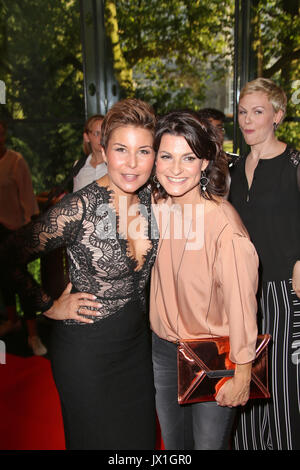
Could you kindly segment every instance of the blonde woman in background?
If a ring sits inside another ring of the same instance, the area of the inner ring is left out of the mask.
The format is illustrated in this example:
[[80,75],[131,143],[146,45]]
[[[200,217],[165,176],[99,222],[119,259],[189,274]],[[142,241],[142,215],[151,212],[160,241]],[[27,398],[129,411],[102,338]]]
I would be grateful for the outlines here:
[[255,403],[248,405],[241,415],[235,439],[236,449],[266,449],[283,450],[300,449],[300,403],[299,390],[300,376],[299,372],[300,298],[300,153],[290,147],[284,142],[277,139],[275,132],[285,115],[287,100],[284,91],[269,79],[259,78],[246,84],[241,92],[238,107],[239,125],[244,138],[250,149],[249,155],[238,159],[232,167],[230,192],[229,199],[239,213],[257,250],[260,260],[260,333],[269,333],[272,337],[270,356],[270,373],[271,399],[259,405]]

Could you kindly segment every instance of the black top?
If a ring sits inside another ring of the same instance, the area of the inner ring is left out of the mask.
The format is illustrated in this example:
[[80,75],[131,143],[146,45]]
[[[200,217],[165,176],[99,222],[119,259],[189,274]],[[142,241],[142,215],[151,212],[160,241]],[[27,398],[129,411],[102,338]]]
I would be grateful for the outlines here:
[[[144,291],[156,256],[158,241],[158,235],[156,223],[151,208],[151,192],[147,187],[139,191],[139,210],[144,222],[144,238],[149,240],[142,267],[137,266],[137,261],[129,254],[128,241],[119,232],[118,220],[112,202],[112,192],[94,182],[74,193],[67,195],[42,216],[24,228],[18,231],[1,245],[0,252],[0,259],[7,267],[11,266],[10,273],[20,289],[26,292],[27,300],[36,311],[48,309],[52,301],[21,267],[30,261],[61,246],[67,246],[70,280],[75,290],[96,295],[102,305],[100,317],[93,317],[95,322],[114,314],[122,308],[128,301],[144,299]],[[66,320],[67,323],[74,323],[76,320]]]
[[245,170],[246,157],[237,160],[231,169],[231,185],[229,199],[240,215],[260,258],[261,279],[265,281],[291,279],[293,267],[296,261],[300,259],[300,194],[297,183],[297,166],[299,162],[299,153],[287,147],[283,153],[271,159],[260,159],[254,173],[252,184],[249,191]]

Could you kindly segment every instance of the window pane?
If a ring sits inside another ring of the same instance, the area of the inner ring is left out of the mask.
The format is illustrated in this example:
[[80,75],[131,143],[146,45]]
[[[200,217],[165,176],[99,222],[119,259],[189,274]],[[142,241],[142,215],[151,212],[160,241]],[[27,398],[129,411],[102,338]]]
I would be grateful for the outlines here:
[[1,115],[8,123],[8,146],[23,154],[31,169],[35,192],[49,190],[64,179],[76,159],[80,158],[82,145],[82,130],[85,117],[84,112],[82,58],[80,36],[80,23],[79,6],[77,0],[50,0],[41,2],[40,0],[24,0],[20,2],[8,2],[1,0],[0,5],[1,12],[0,29],[1,50],[0,77],[6,85],[6,104],[1,105]]

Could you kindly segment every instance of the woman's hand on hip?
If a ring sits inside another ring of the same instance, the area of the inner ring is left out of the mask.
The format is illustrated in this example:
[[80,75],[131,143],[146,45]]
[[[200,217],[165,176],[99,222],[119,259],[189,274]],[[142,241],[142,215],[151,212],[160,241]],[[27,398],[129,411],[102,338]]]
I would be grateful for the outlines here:
[[300,260],[298,260],[295,264],[293,269],[292,284],[293,289],[298,297],[299,299],[300,297]]
[[221,406],[235,407],[240,405],[243,406],[247,403],[250,393],[251,372],[252,366],[252,362],[245,364],[236,364],[235,374],[233,378],[228,380],[224,384],[220,389],[216,396],[216,402]]
[[[66,288],[58,299],[54,301],[54,302],[50,309],[43,313],[44,315],[51,319],[58,320],[62,320],[73,319],[85,323],[93,323],[93,320],[84,316],[84,315],[93,316],[100,316],[99,308],[102,306],[96,299],[95,295],[81,292],[71,294],[72,285],[70,282]],[[97,309],[96,311],[86,307],[92,307]]]

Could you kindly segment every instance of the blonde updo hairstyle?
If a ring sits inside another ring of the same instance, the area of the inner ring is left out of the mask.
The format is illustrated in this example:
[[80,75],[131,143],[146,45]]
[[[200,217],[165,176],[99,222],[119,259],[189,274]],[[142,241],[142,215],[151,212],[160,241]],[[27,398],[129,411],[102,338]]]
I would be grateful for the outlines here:
[[260,77],[247,83],[246,84],[241,91],[239,99],[240,100],[246,95],[255,92],[261,92],[266,94],[270,103],[272,104],[275,113],[281,110],[283,113],[282,117],[279,122],[278,125],[282,122],[285,116],[286,112],[287,102],[287,98],[285,92],[276,83],[269,79]]

